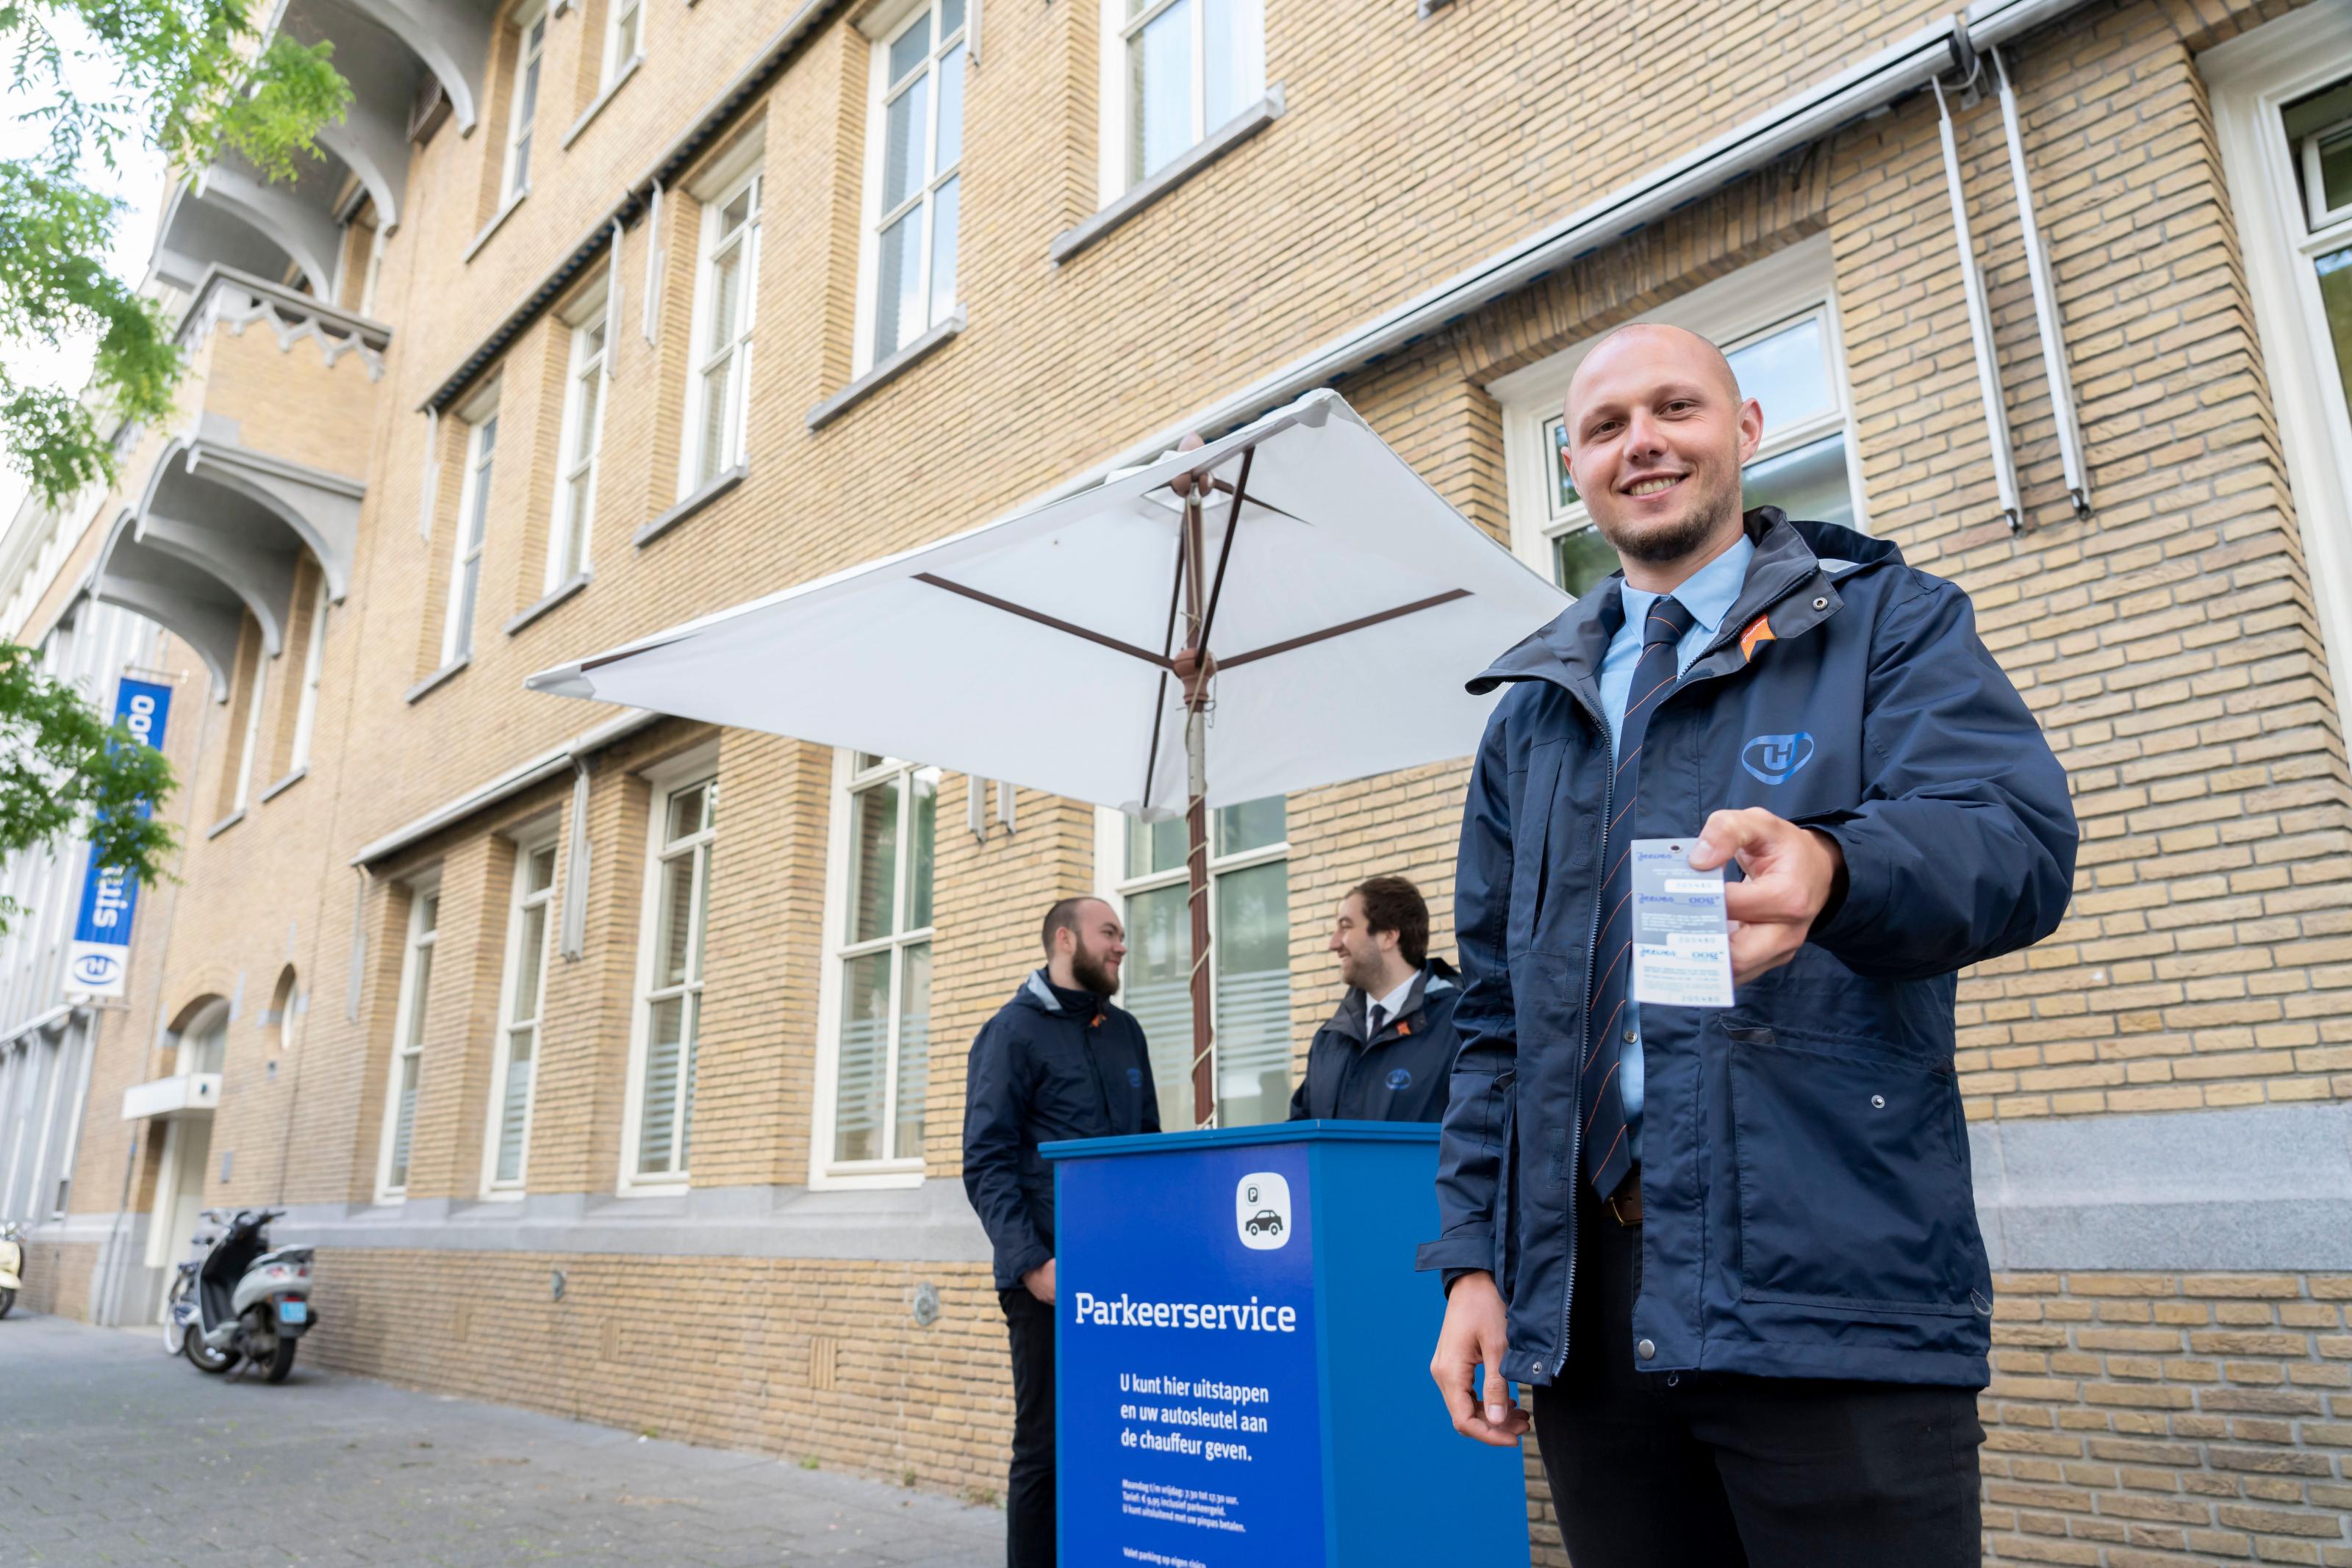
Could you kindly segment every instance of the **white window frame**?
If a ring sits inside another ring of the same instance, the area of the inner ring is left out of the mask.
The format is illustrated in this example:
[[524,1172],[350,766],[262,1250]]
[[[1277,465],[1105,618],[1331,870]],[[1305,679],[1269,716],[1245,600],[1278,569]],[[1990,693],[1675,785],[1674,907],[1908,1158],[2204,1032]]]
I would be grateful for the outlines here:
[[[650,798],[645,852],[637,960],[632,990],[631,1034],[617,1192],[625,1196],[658,1196],[683,1192],[690,1184],[690,1162],[650,1176],[638,1171],[644,1103],[644,1075],[654,1006],[670,994],[701,994],[703,988],[701,957],[708,929],[699,924],[689,930],[688,982],[656,996],[653,983],[660,912],[661,869],[670,846],[666,837],[668,805],[673,795],[707,782],[713,786],[712,827],[681,841],[673,853],[692,853],[699,857],[696,873],[702,884],[693,890],[693,907],[708,912],[707,886],[715,839],[716,792],[719,780],[717,748],[705,747],[649,772]],[[680,1138],[690,1158],[691,1075],[681,1065]],[[697,1048],[703,1030],[698,1000],[694,1011]]]
[[242,730],[232,811],[246,810],[252,797],[252,787],[261,744],[263,710],[267,700],[268,665],[273,660],[265,643],[257,635],[247,711]]
[[301,688],[289,750],[287,773],[289,777],[302,771],[310,760],[323,663],[323,648],[331,601],[329,586],[321,568],[307,633]]
[[2352,75],[2352,6],[2320,3],[2268,22],[2206,53],[2198,62],[2208,86],[2263,355],[2272,386],[2272,402],[2338,709],[2352,700],[2352,416],[2328,339],[2314,260],[2352,243],[2352,225],[2340,212],[2323,228],[2311,225],[2318,185],[2307,207],[2280,118],[2284,106]]
[[[1844,435],[1855,528],[1868,531],[1866,503],[1828,235],[1794,244],[1754,264],[1685,294],[1634,319],[1683,326],[1730,350],[1814,314],[1822,320],[1834,409],[1785,427],[1775,427],[1768,408],[1763,440],[1753,464],[1839,434]],[[1570,380],[1601,334],[1597,333],[1573,347],[1492,382],[1488,390],[1502,405],[1512,549],[1534,570],[1553,580],[1553,540],[1585,525],[1581,505],[1561,511],[1555,507],[1554,452],[1544,432],[1559,415]]]
[[[893,6],[861,25],[869,41],[870,69],[854,372],[860,375],[943,319],[946,312],[932,312],[932,271],[936,248],[936,197],[941,187],[961,177],[961,136],[956,161],[943,169],[936,166],[941,61],[969,38],[973,0],[966,0],[965,20],[944,39],[936,36],[941,0],[919,0],[914,4]],[[882,231],[918,208],[922,212],[919,295],[924,313],[921,328],[887,350],[881,350],[874,338],[879,317],[879,269]],[[919,79],[929,80],[929,110],[922,147],[926,168],[917,193],[886,212],[881,205],[887,152],[888,105]],[[927,16],[936,34],[922,68],[909,75],[898,93],[888,75],[890,48],[898,37]]]
[[[1127,155],[1133,105],[1129,101],[1127,59],[1129,38],[1177,0],[1157,0],[1131,20],[1126,15],[1129,0],[1100,0],[1099,37],[1102,40],[1098,96],[1102,110],[1098,146],[1099,200],[1107,204],[1153,175],[1147,173],[1129,174]],[[1244,41],[1244,79],[1235,102],[1243,110],[1264,97],[1265,89],[1265,29],[1263,0],[1240,0],[1244,9],[1239,20]],[[1205,6],[1193,0],[1192,39],[1192,134],[1188,145],[1196,146],[1219,126],[1207,121],[1204,57]]]
[[[541,852],[555,853],[558,833],[552,818],[513,834],[513,862],[482,1161],[481,1193],[486,1199],[520,1199],[528,1179],[530,1140],[539,1068],[543,1059],[550,955],[553,947],[562,871],[560,855],[552,862],[548,886],[534,893],[528,889],[527,868],[531,858]],[[505,1089],[515,1030],[527,1022],[533,1035],[530,1074],[525,1090],[517,1175],[504,1181],[497,1176],[505,1107]],[[513,1016],[525,964],[538,966],[538,1011],[528,1021]],[[544,909],[538,952],[526,953],[522,937],[529,912]]]
[[[469,419],[458,512],[453,535],[450,574],[445,601],[440,667],[446,668],[473,653],[473,626],[479,614],[482,559],[487,542],[488,505],[495,480],[499,407],[493,400]],[[469,576],[474,592],[466,592]]]
[[[846,941],[851,855],[851,793],[896,775],[901,787],[895,864],[894,926],[902,924],[913,841],[912,779],[927,766],[887,757],[875,767],[859,770],[854,750],[835,752],[824,895],[824,962],[820,977],[816,1095],[811,1151],[810,1186],[820,1190],[919,1186],[925,1172],[922,1150],[872,1161],[836,1161],[832,1155],[837,1126],[844,972],[849,961],[886,950],[893,954],[892,1012],[883,1069],[886,1084],[883,1124],[887,1137],[896,1137],[901,995],[906,949],[935,942],[938,887],[932,887],[934,924],[855,944]],[[929,1042],[936,1061],[937,1030]],[[935,817],[934,877],[938,841]]]
[[535,151],[535,124],[539,94],[544,74],[546,35],[551,20],[548,5],[541,3],[520,14],[515,23],[519,43],[511,85],[509,117],[500,181],[501,204],[509,206],[530,193],[530,161]]
[[[394,1031],[388,1064],[375,1185],[376,1203],[403,1201],[415,1159],[415,1123],[410,1125],[410,1171],[394,1186],[393,1159],[398,1132],[400,1085],[403,1064],[416,1060],[419,1093],[422,1088],[423,1020],[416,1012],[421,1003],[429,1012],[431,973],[424,976],[423,997],[418,996],[420,955],[431,952],[437,945],[440,881],[437,873],[411,882]],[[424,924],[428,905],[434,910],[434,924],[428,927]]]
[[[682,430],[677,495],[682,499],[704,483],[745,461],[748,396],[757,312],[759,246],[762,225],[763,168],[756,163],[723,184],[702,204],[684,424]],[[742,246],[741,317],[737,332],[724,348],[713,352],[706,347],[714,303],[714,277],[723,249]],[[704,402],[709,372],[730,356],[735,361],[728,383],[729,408],[718,459],[706,465],[702,449]],[[719,225],[727,206],[747,190],[752,193],[746,217],[739,228],[722,232]]]
[[[643,0],[609,0],[602,51],[600,88],[609,89],[634,61],[644,57],[646,51],[645,26],[648,11]],[[622,23],[630,18],[635,19],[635,37],[625,53],[622,47]]]
[[[602,433],[610,388],[606,382],[611,347],[611,324],[601,300],[572,329],[558,469],[542,588],[551,593],[575,577],[590,574]],[[572,504],[574,479],[585,475],[585,517],[574,517]],[[591,383],[596,390],[594,416],[584,432],[583,411]],[[578,564],[567,572],[564,566],[574,534],[578,538]],[[602,332],[603,341],[591,348],[592,334]]]
[[[1132,896],[1188,883],[1189,870],[1182,862],[1171,869],[1133,877],[1128,874],[1130,835],[1136,821],[1115,809],[1097,807],[1095,812],[1095,894],[1111,905],[1133,942],[1129,901]],[[1287,833],[1292,817],[1286,801],[1286,833],[1277,843],[1231,854],[1217,854],[1214,841],[1215,810],[1211,810],[1208,905],[1211,936],[1210,1000],[1212,1019],[1217,1016],[1221,978],[1213,957],[1221,932],[1216,883],[1222,875],[1293,858]],[[1188,1130],[1195,1122],[1175,1119],[1175,1107],[1162,1106],[1163,1130]],[[1184,1078],[1189,1083],[1192,1040],[1189,1033],[1175,1048],[1184,1065]],[[1122,965],[1120,991],[1123,996],[1127,970]],[[1295,1090],[1297,1068],[1295,1060],[1292,1064]],[[1154,1055],[1155,1066],[1163,1059]]]

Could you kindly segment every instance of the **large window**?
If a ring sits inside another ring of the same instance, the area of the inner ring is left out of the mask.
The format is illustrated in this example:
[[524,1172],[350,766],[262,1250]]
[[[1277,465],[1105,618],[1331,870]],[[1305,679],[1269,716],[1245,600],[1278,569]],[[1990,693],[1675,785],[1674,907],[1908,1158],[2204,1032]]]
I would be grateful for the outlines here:
[[512,85],[511,104],[501,193],[503,201],[511,204],[529,192],[534,126],[549,18],[548,8],[542,4],[518,18],[518,45]]
[[2208,86],[2261,345],[2315,608],[2341,708],[2352,700],[2352,17],[2337,5],[2314,5],[2277,17],[2216,47],[2199,60]]
[[1151,176],[1254,102],[1264,92],[1263,18],[1258,0],[1103,0],[1106,196]]
[[508,936],[498,1035],[494,1057],[485,1187],[488,1192],[519,1191],[523,1182],[540,1040],[557,852],[551,829],[518,840],[507,929]]
[[624,69],[641,54],[643,46],[642,27],[643,11],[642,0],[611,0],[603,64],[602,83],[610,86]]
[[607,357],[606,319],[601,315],[572,330],[570,364],[562,435],[562,467],[559,476],[544,586],[549,592],[588,570]]
[[842,753],[838,760],[828,905],[825,1050],[821,1062],[818,1176],[823,1177],[915,1177],[920,1176],[927,1090],[933,913],[932,897],[938,769],[865,754]]
[[[1291,1091],[1290,991],[1286,802],[1279,796],[1211,811],[1210,918],[1213,941],[1212,989],[1217,1046],[1216,1107],[1220,1125],[1243,1125],[1283,1120]],[[1105,813],[1108,832],[1097,831],[1098,859],[1113,875],[1108,890],[1122,908],[1129,948],[1122,977],[1122,1004],[1137,1017],[1148,1040],[1163,1127],[1180,1129],[1196,1123],[1192,1088],[1191,926],[1185,823],[1181,818],[1150,824]]]
[[439,896],[437,884],[412,889],[394,1027],[394,1042],[388,1082],[377,1191],[379,1202],[402,1197],[408,1184],[423,1048],[436,936]]
[[[1743,474],[1744,503],[1777,506],[1793,518],[1854,526],[1860,523],[1851,414],[1825,247],[1817,242],[1799,246],[1685,297],[1647,318],[1690,327],[1723,347],[1745,395],[1759,401],[1764,419],[1764,441]],[[1570,379],[1591,345],[1588,342],[1495,382],[1494,390],[1506,407],[1515,549],[1570,593],[1580,596],[1618,569],[1616,553],[1596,532],[1569,474],[1562,402]]]
[[688,395],[688,460],[680,490],[695,490],[743,460],[745,402],[750,372],[762,178],[756,169],[705,204],[702,221],[702,263],[694,314],[693,375]]
[[867,261],[868,329],[863,336],[862,366],[886,358],[951,312],[956,299],[956,260],[964,78],[966,0],[925,0],[874,48],[872,125],[868,132]]
[[440,663],[445,667],[470,655],[473,646],[473,625],[478,599],[498,435],[498,416],[494,410],[469,427],[446,608]]
[[703,952],[718,782],[706,767],[655,789],[631,1092],[631,1112],[624,1180],[637,1186],[683,1184],[686,1177],[699,1028]]

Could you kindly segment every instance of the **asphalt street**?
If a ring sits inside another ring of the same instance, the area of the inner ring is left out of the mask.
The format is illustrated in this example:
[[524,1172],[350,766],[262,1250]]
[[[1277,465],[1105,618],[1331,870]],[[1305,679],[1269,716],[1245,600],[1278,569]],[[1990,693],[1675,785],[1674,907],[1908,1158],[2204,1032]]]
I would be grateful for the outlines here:
[[759,1455],[682,1445],[495,1405],[440,1396],[299,1364],[285,1385],[208,1377],[163,1353],[159,1331],[109,1330],[21,1312],[0,1322],[0,1564],[68,1568],[114,1564],[490,1565],[531,1563],[867,1568],[972,1568],[1003,1561],[1003,1513]]

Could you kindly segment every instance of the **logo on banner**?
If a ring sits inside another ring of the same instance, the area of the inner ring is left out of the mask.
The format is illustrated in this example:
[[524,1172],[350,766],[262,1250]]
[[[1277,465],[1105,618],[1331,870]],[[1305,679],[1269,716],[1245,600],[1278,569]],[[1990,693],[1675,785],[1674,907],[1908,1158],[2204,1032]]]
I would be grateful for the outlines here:
[[1759,736],[1748,741],[1741,753],[1742,767],[1765,785],[1777,786],[1794,775],[1811,759],[1816,747],[1810,733],[1801,732],[1796,734]]
[[1278,1173],[1266,1172],[1246,1175],[1236,1184],[1235,1214],[1237,1232],[1244,1246],[1254,1250],[1277,1249],[1286,1245],[1292,1227],[1291,1194],[1286,1176]]
[[[68,984],[71,989],[94,996],[121,995],[125,989],[128,951],[139,885],[121,868],[100,865],[93,855],[88,869],[67,960]],[[163,741],[172,695],[170,686],[125,677],[119,682],[116,717],[136,743],[160,748]],[[142,800],[136,809],[141,819],[149,815],[152,803]]]

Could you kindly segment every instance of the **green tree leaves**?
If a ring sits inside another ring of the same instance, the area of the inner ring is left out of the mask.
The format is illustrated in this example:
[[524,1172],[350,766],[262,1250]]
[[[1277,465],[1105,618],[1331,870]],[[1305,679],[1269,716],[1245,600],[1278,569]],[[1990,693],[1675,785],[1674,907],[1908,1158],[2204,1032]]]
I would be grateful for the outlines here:
[[119,469],[110,434],[118,424],[156,422],[171,413],[180,365],[168,322],[155,304],[105,267],[122,205],[84,182],[91,159],[112,170],[132,140],[159,151],[185,179],[226,157],[242,161],[268,181],[289,181],[320,157],[315,134],[347,113],[352,92],[332,66],[331,44],[305,45],[282,36],[263,41],[243,0],[0,0],[0,53],[7,59],[9,95],[22,120],[47,127],[46,143],[38,154],[0,162],[0,344],[12,347],[95,338],[92,374],[80,390],[26,382],[0,359],[0,450],[46,504],[56,506],[87,486],[113,483]]

